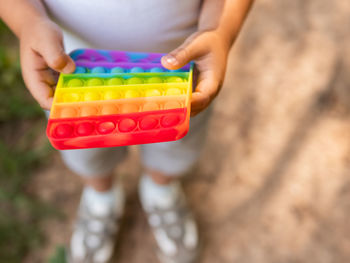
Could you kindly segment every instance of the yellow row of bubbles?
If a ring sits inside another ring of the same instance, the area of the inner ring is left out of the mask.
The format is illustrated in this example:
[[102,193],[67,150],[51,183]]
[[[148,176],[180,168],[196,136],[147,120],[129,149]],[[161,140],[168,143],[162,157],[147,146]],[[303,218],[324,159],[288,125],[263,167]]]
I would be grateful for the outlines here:
[[104,89],[106,88],[98,89],[60,89],[58,92],[57,102],[62,102],[66,103],[87,101],[110,100],[144,97],[172,96],[181,95],[185,93],[186,89],[180,86],[166,86],[161,88],[155,87],[149,87],[147,88],[143,87],[140,89],[135,88],[111,89]]
[[175,76],[170,76],[172,77],[143,77],[145,78],[139,77],[133,77],[126,79],[114,77],[112,78],[90,78],[86,79],[82,78],[73,78],[66,81],[65,86],[68,87],[74,87],[97,86],[105,86],[128,85],[148,84],[159,83],[181,83],[186,81],[183,78]]

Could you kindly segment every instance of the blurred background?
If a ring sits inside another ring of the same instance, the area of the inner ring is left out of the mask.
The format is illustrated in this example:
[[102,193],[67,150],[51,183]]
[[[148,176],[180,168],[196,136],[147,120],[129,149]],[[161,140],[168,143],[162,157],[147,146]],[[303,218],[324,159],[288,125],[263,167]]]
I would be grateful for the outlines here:
[[[276,263],[287,262],[350,263],[350,6],[350,2],[345,0],[289,1],[259,0],[255,5],[231,54],[225,85],[215,104],[215,113],[211,122],[208,140],[200,162],[191,176],[184,181],[189,198],[199,220],[201,234],[205,241],[202,262]],[[49,146],[45,134],[46,123],[43,113],[30,96],[21,79],[16,40],[2,23],[0,33],[0,262],[62,262],[62,247],[69,239],[81,188],[79,181],[63,165],[57,153]],[[131,155],[116,171],[127,188],[129,198],[123,230],[120,237],[115,262],[157,262],[152,248],[153,240],[137,198],[136,184],[140,170],[136,147],[132,147]]]

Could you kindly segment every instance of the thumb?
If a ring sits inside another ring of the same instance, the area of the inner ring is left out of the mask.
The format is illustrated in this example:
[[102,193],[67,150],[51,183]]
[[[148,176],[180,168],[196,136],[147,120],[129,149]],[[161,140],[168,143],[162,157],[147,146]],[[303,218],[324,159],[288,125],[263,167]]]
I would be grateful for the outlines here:
[[71,57],[66,54],[63,47],[63,44],[60,42],[54,41],[56,42],[47,43],[46,47],[42,48],[41,50],[41,54],[49,67],[56,71],[64,73],[70,73],[74,72],[75,68],[75,64]]
[[188,39],[179,47],[162,57],[161,62],[164,67],[170,70],[175,70],[180,68],[184,66],[190,62],[191,61],[205,54],[205,45],[200,41],[199,41],[197,36],[193,36]]

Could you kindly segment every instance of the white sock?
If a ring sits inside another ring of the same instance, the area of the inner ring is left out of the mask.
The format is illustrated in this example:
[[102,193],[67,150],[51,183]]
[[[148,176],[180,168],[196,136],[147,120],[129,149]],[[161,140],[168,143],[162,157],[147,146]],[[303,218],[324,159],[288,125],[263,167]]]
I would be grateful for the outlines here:
[[90,187],[85,187],[82,194],[82,199],[89,209],[94,215],[101,216],[107,215],[111,210],[116,213],[120,214],[123,212],[124,204],[124,198],[125,200],[124,193],[122,188],[119,184],[115,184],[111,190],[103,192],[99,192]]
[[141,201],[145,209],[154,207],[165,208],[171,207],[177,199],[178,195],[181,193],[180,188],[180,184],[177,180],[166,185],[160,185],[156,183],[147,175],[143,175],[140,180],[139,188],[140,196]]

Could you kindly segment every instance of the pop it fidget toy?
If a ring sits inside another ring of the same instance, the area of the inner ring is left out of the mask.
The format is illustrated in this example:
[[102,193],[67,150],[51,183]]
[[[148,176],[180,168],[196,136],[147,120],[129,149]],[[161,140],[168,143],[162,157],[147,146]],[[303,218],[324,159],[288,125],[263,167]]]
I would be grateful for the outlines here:
[[56,88],[47,128],[47,135],[52,145],[58,149],[75,149],[120,146],[170,141],[180,139],[185,136],[189,128],[190,110],[190,103],[192,91],[192,68],[189,64],[178,70],[174,71],[168,70],[163,67],[160,61],[164,54],[154,53],[142,53],[85,49],[74,50],[70,55],[77,65],[74,74],[61,74]]

